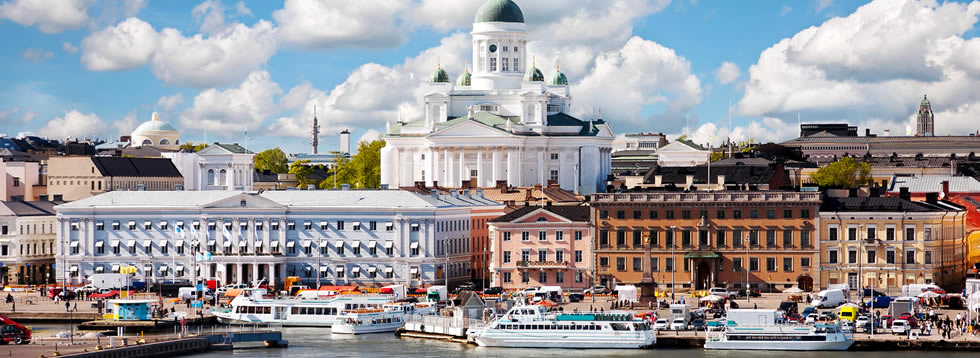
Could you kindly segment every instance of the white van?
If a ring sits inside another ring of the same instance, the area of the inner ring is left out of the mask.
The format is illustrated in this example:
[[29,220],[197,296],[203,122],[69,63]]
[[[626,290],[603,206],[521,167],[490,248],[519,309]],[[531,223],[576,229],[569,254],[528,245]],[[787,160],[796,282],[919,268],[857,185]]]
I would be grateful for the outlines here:
[[536,290],[533,294],[534,295],[533,300],[535,302],[539,302],[545,299],[551,300],[553,302],[560,303],[563,301],[563,297],[562,288],[558,286],[542,286]]
[[[178,291],[178,296],[176,296],[182,300],[193,299],[197,298],[195,287],[180,287]],[[204,290],[203,296],[206,300],[210,300],[214,299],[214,293],[210,289],[206,288]]]
[[830,290],[826,290],[820,291],[810,304],[814,307],[821,308],[835,308],[847,302],[844,291],[839,289],[834,289]]

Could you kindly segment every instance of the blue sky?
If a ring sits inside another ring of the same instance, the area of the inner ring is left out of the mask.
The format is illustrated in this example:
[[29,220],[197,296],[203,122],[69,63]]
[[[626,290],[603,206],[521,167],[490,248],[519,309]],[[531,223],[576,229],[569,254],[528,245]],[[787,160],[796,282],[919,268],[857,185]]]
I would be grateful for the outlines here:
[[[149,118],[154,110],[182,131],[182,140],[244,142],[245,127],[255,151],[277,146],[291,152],[308,152],[308,127],[314,104],[324,127],[320,150],[336,148],[338,131],[351,128],[355,139],[377,137],[388,121],[419,116],[417,87],[439,59],[454,79],[467,61],[471,17],[483,0],[272,1],[48,0],[0,0],[0,133],[32,132],[52,137],[119,137]],[[648,131],[690,135],[703,142],[731,138],[764,141],[787,139],[797,133],[796,121],[843,121],[903,135],[922,95],[929,92],[936,112],[937,133],[963,134],[977,131],[976,115],[980,113],[980,94],[974,94],[980,74],[975,55],[980,55],[976,24],[980,3],[892,0],[869,3],[837,0],[768,1],[648,0],[518,0],[529,23],[530,50],[547,76],[558,61],[571,80],[575,115],[587,117],[598,107],[617,133]],[[733,133],[728,132],[729,101],[733,102]]]

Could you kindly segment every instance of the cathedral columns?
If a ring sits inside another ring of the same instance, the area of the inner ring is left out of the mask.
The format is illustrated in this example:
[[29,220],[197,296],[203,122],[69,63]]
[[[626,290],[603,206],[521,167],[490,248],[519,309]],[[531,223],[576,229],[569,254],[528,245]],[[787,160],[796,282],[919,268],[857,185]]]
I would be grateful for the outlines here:
[[443,149],[443,157],[445,162],[443,167],[442,174],[442,186],[446,187],[450,187],[452,186],[450,182],[451,176],[451,158],[448,149]]
[[544,154],[545,148],[541,147],[536,148],[537,152],[537,166],[536,168],[538,176],[538,183],[545,187],[546,184],[545,177],[545,172],[546,170],[544,162]]
[[433,187],[433,182],[437,180],[435,176],[436,174],[435,165],[437,152],[433,148],[429,148],[424,163],[424,169],[426,172],[425,179],[425,183],[426,187]]
[[519,186],[517,179],[516,173],[517,167],[516,163],[517,158],[516,157],[517,155],[514,149],[509,149],[507,153],[507,184],[510,186]]
[[497,180],[501,180],[500,169],[500,148],[494,148],[492,154],[492,175],[491,182],[492,180],[491,186],[495,186]]
[[487,186],[484,173],[483,157],[483,153],[482,148],[477,148],[477,159],[476,163],[477,169],[477,187],[483,187]]
[[459,176],[457,180],[460,184],[460,187],[462,187],[462,182],[469,178],[468,173],[466,173],[465,160],[465,150],[460,147],[458,157],[459,164],[458,162],[458,170]]

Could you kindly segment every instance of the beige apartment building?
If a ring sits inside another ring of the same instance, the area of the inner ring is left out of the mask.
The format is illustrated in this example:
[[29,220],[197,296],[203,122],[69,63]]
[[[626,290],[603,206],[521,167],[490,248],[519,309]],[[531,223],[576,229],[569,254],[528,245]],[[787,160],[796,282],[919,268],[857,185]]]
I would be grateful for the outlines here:
[[74,201],[109,191],[119,190],[126,191],[169,191],[182,189],[184,182],[183,177],[170,159],[162,158],[99,157],[51,157],[48,162],[48,197],[56,201]]
[[962,283],[966,268],[966,209],[954,203],[937,199],[937,194],[930,194],[926,201],[922,202],[893,197],[867,197],[825,198],[820,209],[820,253],[821,287],[831,284],[848,284],[853,290],[861,287],[887,291],[899,290],[902,285],[917,283],[935,283],[943,287],[953,287]]

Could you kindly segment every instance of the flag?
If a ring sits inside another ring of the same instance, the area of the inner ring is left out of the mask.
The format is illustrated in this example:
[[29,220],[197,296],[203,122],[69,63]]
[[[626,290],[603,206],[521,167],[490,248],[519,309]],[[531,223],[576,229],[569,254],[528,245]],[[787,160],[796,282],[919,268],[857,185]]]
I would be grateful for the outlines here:
[[174,229],[176,234],[182,239],[184,238],[184,231],[180,226],[176,226],[175,224]]
[[231,232],[228,230],[227,226],[223,225],[222,224],[223,233],[225,238],[229,240],[232,240],[233,236]]

